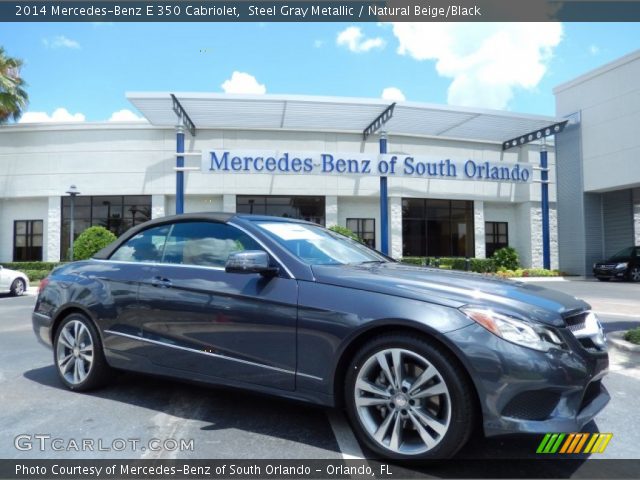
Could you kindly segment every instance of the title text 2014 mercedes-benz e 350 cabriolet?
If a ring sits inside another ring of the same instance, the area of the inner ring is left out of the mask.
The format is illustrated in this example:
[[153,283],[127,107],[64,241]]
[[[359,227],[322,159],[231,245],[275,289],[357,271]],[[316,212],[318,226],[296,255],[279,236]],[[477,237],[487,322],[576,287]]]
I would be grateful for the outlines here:
[[600,381],[609,367],[605,341],[599,321],[586,302],[548,289],[479,275],[402,265],[354,241],[314,224],[289,219],[243,215],[204,213],[167,217],[136,226],[92,259],[60,266],[42,283],[33,315],[34,332],[42,342],[53,347],[54,362],[62,382],[72,390],[86,390],[103,385],[112,369],[131,370],[253,390],[345,409],[358,438],[378,456],[404,459],[449,457],[462,447],[475,426],[481,424],[485,435],[578,431],[607,404],[610,397]]

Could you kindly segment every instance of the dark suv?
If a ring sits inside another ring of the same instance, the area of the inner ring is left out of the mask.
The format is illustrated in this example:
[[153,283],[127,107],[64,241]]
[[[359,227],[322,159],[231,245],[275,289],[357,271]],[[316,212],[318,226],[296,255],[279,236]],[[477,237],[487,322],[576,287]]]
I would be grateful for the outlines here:
[[636,282],[640,282],[640,246],[626,248],[618,252],[607,260],[594,263],[593,268],[593,275],[601,281],[608,281],[612,278],[616,278]]

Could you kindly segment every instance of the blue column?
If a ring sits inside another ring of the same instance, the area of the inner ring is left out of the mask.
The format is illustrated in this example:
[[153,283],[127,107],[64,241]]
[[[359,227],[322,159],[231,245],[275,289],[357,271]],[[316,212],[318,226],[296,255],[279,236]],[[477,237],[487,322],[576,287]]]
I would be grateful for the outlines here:
[[[180,214],[184,213],[184,171],[178,170],[176,173],[176,214]],[[184,144],[185,136],[183,127],[181,125],[177,127],[176,136],[177,144],[176,153],[184,153]],[[184,156],[176,156],[176,168],[184,168]]]
[[[389,253],[389,248],[388,244],[389,238],[388,211],[388,201],[387,180],[387,176],[380,176],[380,208],[381,230],[381,237],[380,248],[381,252],[388,256]],[[381,132],[379,143],[379,151],[382,155],[387,153],[387,140],[385,132]]]
[[549,215],[549,201],[548,170],[547,153],[546,146],[543,139],[540,154],[541,182],[541,199],[542,221],[543,262],[543,268],[547,269],[551,269],[550,252],[550,238]]

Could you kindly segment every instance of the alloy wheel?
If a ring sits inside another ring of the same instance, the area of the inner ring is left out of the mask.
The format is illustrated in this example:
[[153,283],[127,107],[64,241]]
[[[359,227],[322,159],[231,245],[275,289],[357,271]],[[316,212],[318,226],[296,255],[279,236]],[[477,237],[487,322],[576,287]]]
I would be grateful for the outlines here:
[[90,333],[88,329],[81,321],[73,320],[63,325],[58,335],[56,354],[57,365],[60,372],[66,381],[73,385],[81,384],[90,373],[93,363],[94,344]]
[[630,277],[631,281],[636,282],[640,282],[640,268],[636,267],[634,267],[630,272]]
[[23,295],[25,290],[25,286],[24,282],[20,279],[15,280],[15,287],[14,285],[13,293],[15,296],[19,296]]
[[432,363],[422,356],[410,350],[399,348],[388,348],[371,355],[362,366],[357,376],[354,395],[355,406],[359,420],[370,436],[379,446],[398,454],[409,455],[417,455],[427,452],[439,444],[449,429],[451,418],[451,400],[448,388],[441,374]]

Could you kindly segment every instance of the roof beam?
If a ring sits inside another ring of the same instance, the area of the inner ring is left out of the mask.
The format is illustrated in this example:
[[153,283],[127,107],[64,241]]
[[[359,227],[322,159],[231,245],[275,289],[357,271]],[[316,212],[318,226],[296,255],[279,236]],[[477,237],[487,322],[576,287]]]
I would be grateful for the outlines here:
[[172,99],[173,106],[172,107],[174,112],[178,118],[189,131],[192,137],[195,137],[196,133],[196,128],[186,111],[181,104],[174,94],[170,94]]
[[507,140],[502,143],[503,151],[535,141],[560,133],[563,131],[569,120],[566,120],[547,126],[517,137]]
[[394,102],[385,109],[368,127],[364,129],[363,134],[363,141],[366,141],[369,136],[374,133],[384,125],[388,121],[392,118],[394,109],[396,103]]

